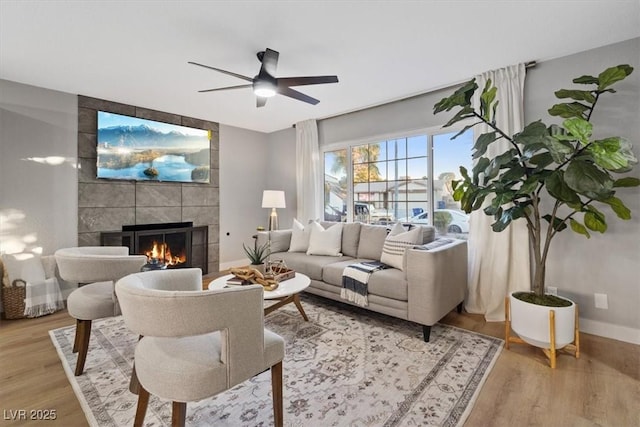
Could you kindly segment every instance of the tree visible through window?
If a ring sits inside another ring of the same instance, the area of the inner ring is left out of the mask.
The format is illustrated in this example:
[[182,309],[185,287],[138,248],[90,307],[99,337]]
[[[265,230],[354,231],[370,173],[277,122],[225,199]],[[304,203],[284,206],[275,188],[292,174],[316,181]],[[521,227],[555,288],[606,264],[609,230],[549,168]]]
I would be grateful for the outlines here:
[[[423,134],[349,146],[324,153],[325,171],[325,192],[324,196],[325,220],[341,221],[352,220],[368,223],[387,224],[395,222],[433,224],[440,233],[455,233],[461,235],[468,233],[468,216],[460,211],[458,202],[454,201],[452,195],[452,181],[460,178],[459,165],[471,168],[472,130],[453,140],[449,140],[456,132],[441,134]],[[433,221],[429,218],[433,210]]]

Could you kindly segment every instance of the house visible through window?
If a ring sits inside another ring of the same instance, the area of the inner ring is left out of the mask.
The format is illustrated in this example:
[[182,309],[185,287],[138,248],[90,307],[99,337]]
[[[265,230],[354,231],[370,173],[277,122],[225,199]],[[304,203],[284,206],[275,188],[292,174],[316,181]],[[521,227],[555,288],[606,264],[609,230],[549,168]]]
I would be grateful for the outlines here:
[[389,224],[398,221],[405,223],[420,223],[434,225],[440,234],[451,233],[464,237],[468,232],[468,215],[459,209],[459,203],[453,200],[452,181],[461,178],[459,165],[471,170],[471,151],[473,144],[473,132],[469,130],[454,140],[449,139],[458,131],[446,133],[427,133],[345,146],[338,149],[331,149],[324,152],[324,219],[328,221],[358,221],[377,224]]

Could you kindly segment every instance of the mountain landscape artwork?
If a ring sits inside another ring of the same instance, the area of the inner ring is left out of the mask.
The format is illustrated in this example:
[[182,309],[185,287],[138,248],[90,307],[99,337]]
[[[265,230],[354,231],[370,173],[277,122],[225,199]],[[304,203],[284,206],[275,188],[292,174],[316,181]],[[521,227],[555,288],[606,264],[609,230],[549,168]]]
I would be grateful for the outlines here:
[[98,111],[97,145],[97,177],[106,179],[146,181],[164,181],[209,183],[210,159],[210,138],[209,131],[143,119],[108,112]]

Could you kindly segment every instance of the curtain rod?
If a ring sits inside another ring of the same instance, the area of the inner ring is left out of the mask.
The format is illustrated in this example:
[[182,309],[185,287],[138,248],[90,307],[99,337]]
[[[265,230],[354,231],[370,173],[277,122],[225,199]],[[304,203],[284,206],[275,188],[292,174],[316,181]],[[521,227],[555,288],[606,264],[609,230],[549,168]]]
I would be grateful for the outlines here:
[[[398,99],[384,102],[379,104],[376,104],[360,109],[346,112],[330,116],[328,116],[316,119],[317,121],[330,119],[353,113],[364,110],[373,108],[387,104],[404,100],[412,98],[436,91],[453,88],[459,85],[468,81],[468,79],[451,84],[448,84],[444,86],[438,87],[431,89],[427,92],[420,93],[403,98]],[[525,70],[536,67],[537,63],[535,60],[531,61],[525,62]],[[296,128],[295,122],[291,127]]]

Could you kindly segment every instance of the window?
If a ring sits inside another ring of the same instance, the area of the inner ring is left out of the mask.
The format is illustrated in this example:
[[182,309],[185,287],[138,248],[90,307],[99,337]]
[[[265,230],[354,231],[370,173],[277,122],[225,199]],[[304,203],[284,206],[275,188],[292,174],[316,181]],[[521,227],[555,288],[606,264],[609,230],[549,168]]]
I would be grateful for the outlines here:
[[[454,201],[452,195],[452,180],[460,178],[459,165],[471,170],[471,151],[473,144],[473,132],[469,130],[454,140],[449,139],[458,132],[438,133],[426,133],[365,143],[353,144],[324,152],[324,208],[325,221],[344,221],[351,220],[377,224],[387,224],[399,221],[406,223],[421,223],[435,225],[439,234],[454,233],[463,237],[468,231],[468,216],[459,209],[459,203]],[[429,218],[433,210],[433,221]]]

